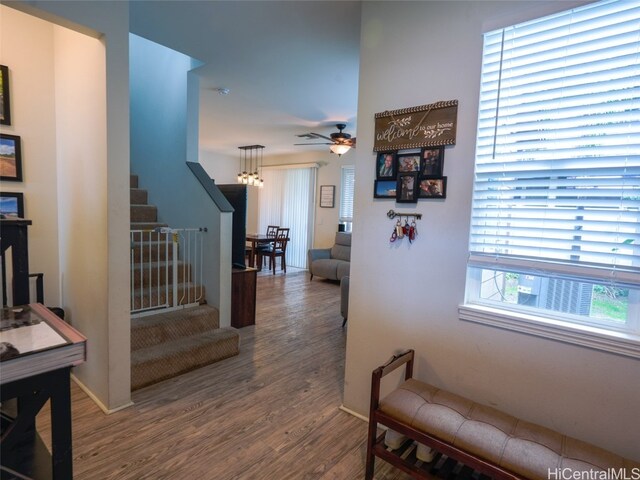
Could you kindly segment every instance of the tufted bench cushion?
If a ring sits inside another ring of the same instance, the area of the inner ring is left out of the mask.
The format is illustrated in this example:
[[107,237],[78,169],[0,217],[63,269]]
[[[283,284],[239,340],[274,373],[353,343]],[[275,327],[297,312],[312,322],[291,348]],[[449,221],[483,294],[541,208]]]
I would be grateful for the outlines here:
[[548,479],[549,469],[569,468],[574,471],[605,470],[609,468],[625,468],[629,471],[639,465],[602,449],[506,414],[496,409],[482,405],[414,379],[408,379],[380,402],[380,410],[393,418],[418,430],[425,432],[472,454],[524,477]]
[[[640,464],[597,447],[546,428],[523,420],[412,378],[414,351],[410,350],[392,358],[388,363],[375,370],[372,375],[372,394],[370,408],[366,479],[373,479],[374,456],[379,456],[417,478],[431,478],[399,456],[393,454],[383,446],[384,434],[376,439],[376,428],[380,423],[429,447],[434,447],[453,458],[496,478],[540,479],[563,478],[559,472],[570,471],[573,478],[594,478],[594,472],[612,469],[618,475],[636,476],[640,474]],[[403,364],[406,364],[405,381],[383,399],[379,401],[380,379]]]

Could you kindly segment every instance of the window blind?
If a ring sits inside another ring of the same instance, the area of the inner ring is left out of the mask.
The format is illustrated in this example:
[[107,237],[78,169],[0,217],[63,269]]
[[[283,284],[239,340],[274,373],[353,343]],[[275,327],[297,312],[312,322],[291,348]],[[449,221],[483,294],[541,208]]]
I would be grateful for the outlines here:
[[341,192],[340,205],[339,222],[353,222],[353,209],[355,185],[355,167],[352,165],[342,167],[341,182]]
[[301,168],[299,164],[294,167],[280,168],[265,167],[262,173],[265,183],[264,188],[259,190],[259,231],[265,233],[268,225],[277,225],[290,228],[289,236],[290,240],[287,245],[286,256],[286,265],[306,269],[307,251],[312,244],[314,219],[314,189],[316,173],[316,166]]
[[572,275],[594,278],[616,278],[623,283],[639,285],[640,274],[640,0],[601,2],[485,34],[476,151],[476,165],[470,237],[470,265],[495,269],[527,269],[553,274],[570,268]]

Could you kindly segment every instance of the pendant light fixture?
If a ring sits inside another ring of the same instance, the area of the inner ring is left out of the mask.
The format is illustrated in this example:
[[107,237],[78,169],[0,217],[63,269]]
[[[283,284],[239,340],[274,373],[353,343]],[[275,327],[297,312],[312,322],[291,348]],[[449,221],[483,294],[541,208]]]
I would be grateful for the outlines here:
[[238,183],[254,186],[261,188],[264,186],[264,182],[260,175],[262,168],[263,154],[264,146],[260,145],[250,145],[238,147],[241,151],[240,162],[240,168],[242,172],[238,173],[237,180]]

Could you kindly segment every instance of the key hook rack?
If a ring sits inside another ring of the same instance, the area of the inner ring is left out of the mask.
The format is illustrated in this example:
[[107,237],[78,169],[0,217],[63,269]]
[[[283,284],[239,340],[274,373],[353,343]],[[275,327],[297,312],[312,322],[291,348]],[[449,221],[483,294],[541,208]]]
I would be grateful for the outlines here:
[[398,217],[413,217],[417,220],[421,220],[422,214],[420,213],[406,213],[396,212],[392,209],[387,212],[387,217],[391,219]]
[[[417,213],[408,213],[396,212],[390,209],[387,213],[387,217],[390,219],[400,217],[397,221],[390,238],[391,244],[397,240],[400,240],[406,236],[411,244],[418,234],[417,229],[416,220],[420,220],[423,214]],[[409,217],[414,217],[410,225],[409,223]],[[402,222],[403,216],[405,218],[403,226]]]

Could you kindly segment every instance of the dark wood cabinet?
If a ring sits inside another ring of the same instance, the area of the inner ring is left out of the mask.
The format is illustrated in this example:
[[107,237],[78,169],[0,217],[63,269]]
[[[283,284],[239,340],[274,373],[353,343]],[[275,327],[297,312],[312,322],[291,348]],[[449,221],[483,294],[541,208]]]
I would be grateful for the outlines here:
[[231,326],[237,328],[253,325],[255,324],[256,300],[256,285],[257,269],[253,268],[240,269],[238,268],[232,268],[232,288],[231,311]]

